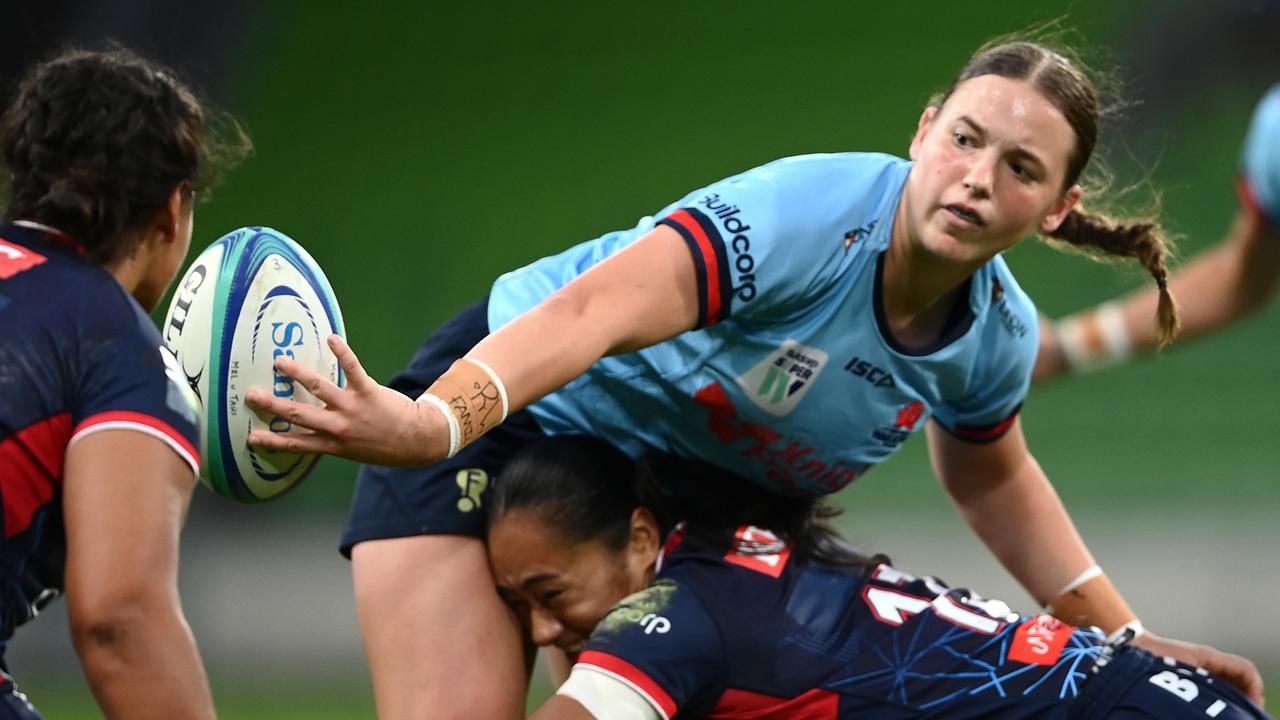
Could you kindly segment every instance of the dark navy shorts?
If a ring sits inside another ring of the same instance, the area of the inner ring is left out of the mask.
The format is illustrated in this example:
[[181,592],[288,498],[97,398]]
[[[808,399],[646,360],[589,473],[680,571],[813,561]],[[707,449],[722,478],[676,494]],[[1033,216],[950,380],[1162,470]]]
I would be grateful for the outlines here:
[[[364,465],[359,472],[351,512],[339,548],[349,558],[352,546],[362,541],[432,534],[453,534],[483,537],[487,529],[484,505],[500,469],[525,443],[546,436],[530,414],[524,410],[510,414],[504,422],[460,451],[455,457],[427,468],[398,468]],[[405,370],[396,375],[388,386],[414,399],[489,333],[486,301],[464,310],[426,339]]]
[[42,720],[42,716],[17,688],[11,676],[6,672],[0,671],[0,720]]
[[1142,650],[1128,646],[1121,646],[1085,685],[1081,694],[1073,703],[1068,718],[1086,720],[1105,718],[1112,720],[1173,720],[1197,718],[1203,720],[1265,720],[1271,717],[1254,704],[1241,692],[1225,681],[1211,677],[1205,671],[1164,658],[1160,658]]

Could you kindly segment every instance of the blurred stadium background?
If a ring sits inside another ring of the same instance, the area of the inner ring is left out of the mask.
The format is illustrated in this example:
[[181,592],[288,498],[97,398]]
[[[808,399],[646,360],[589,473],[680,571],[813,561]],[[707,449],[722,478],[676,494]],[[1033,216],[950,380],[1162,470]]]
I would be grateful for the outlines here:
[[[303,242],[326,269],[343,305],[352,343],[375,378],[388,379],[433,327],[482,296],[495,275],[652,212],[692,188],[780,156],[818,151],[871,150],[904,153],[922,106],[984,39],[1057,17],[1080,32],[1094,62],[1117,68],[1133,108],[1106,127],[1109,161],[1123,184],[1148,175],[1162,191],[1166,218],[1188,255],[1219,237],[1235,209],[1231,176],[1251,105],[1280,75],[1280,2],[1269,0],[992,1],[978,4],[814,2],[486,3],[393,2],[369,4],[231,1],[55,0],[8,4],[0,41],[3,83],[9,91],[22,65],[64,42],[112,38],[180,67],[247,127],[258,151],[197,213],[196,247],[240,225],[271,224]],[[1155,631],[1247,654],[1280,688],[1280,623],[1270,605],[1280,593],[1280,390],[1280,302],[1208,343],[1169,351],[1164,357],[1034,390],[1023,415],[1028,438],[1102,563]],[[184,539],[182,582],[186,609],[202,648],[223,718],[368,718],[374,713],[344,560],[335,551],[356,467],[330,458],[297,492],[269,506],[239,507],[198,488]],[[915,572],[929,572],[1027,609],[1031,604],[960,523],[930,474],[922,440],[839,495],[848,534]],[[21,686],[51,719],[98,717],[66,638],[64,604],[56,604],[10,643],[5,655]],[[1027,242],[1007,256],[1024,285],[1050,315],[1062,315],[1144,282],[1137,271],[1102,266]]]

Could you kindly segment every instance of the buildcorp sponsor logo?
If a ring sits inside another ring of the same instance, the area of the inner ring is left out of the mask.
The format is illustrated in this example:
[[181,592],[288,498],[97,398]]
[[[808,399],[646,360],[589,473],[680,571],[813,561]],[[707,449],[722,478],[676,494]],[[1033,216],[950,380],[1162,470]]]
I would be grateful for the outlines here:
[[738,299],[744,302],[754,299],[757,295],[756,282],[756,261],[751,251],[751,242],[749,234],[752,228],[740,215],[742,209],[724,200],[716,193],[710,193],[697,202],[718,220],[727,238],[726,244],[733,254],[733,259],[731,263],[734,279],[733,292]]

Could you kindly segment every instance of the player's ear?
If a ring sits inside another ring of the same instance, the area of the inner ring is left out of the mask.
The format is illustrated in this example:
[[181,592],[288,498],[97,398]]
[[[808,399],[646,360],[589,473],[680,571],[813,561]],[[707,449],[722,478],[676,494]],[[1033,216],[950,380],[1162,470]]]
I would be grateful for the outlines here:
[[644,507],[638,507],[632,512],[627,550],[627,560],[629,573],[638,584],[637,590],[647,586],[652,576],[662,540],[656,519],[650,510]]
[[170,194],[162,207],[157,210],[153,218],[152,231],[161,241],[171,242],[179,237],[181,225],[186,215],[190,210],[194,194],[189,182],[183,181],[178,184]]
[[931,122],[936,116],[938,109],[933,106],[929,106],[924,109],[918,122],[918,126],[909,148],[909,157],[913,160],[917,159],[918,152]]

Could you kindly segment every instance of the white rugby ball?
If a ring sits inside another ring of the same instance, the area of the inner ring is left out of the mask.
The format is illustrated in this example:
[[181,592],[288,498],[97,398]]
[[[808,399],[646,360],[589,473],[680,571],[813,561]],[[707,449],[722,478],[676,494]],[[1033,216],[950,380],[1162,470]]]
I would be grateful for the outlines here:
[[204,407],[200,431],[201,479],[214,492],[237,501],[251,503],[275,498],[298,484],[313,468],[319,456],[262,451],[247,445],[249,432],[260,429],[283,433],[296,431],[287,418],[266,416],[244,404],[243,395],[250,388],[261,388],[282,397],[319,405],[301,386],[274,370],[274,359],[284,354],[341,386],[346,380],[325,339],[331,334],[345,335],[339,307],[331,287],[319,266],[299,244],[281,232],[261,226],[234,230],[213,243],[195,259],[179,283],[164,322],[163,335]]

